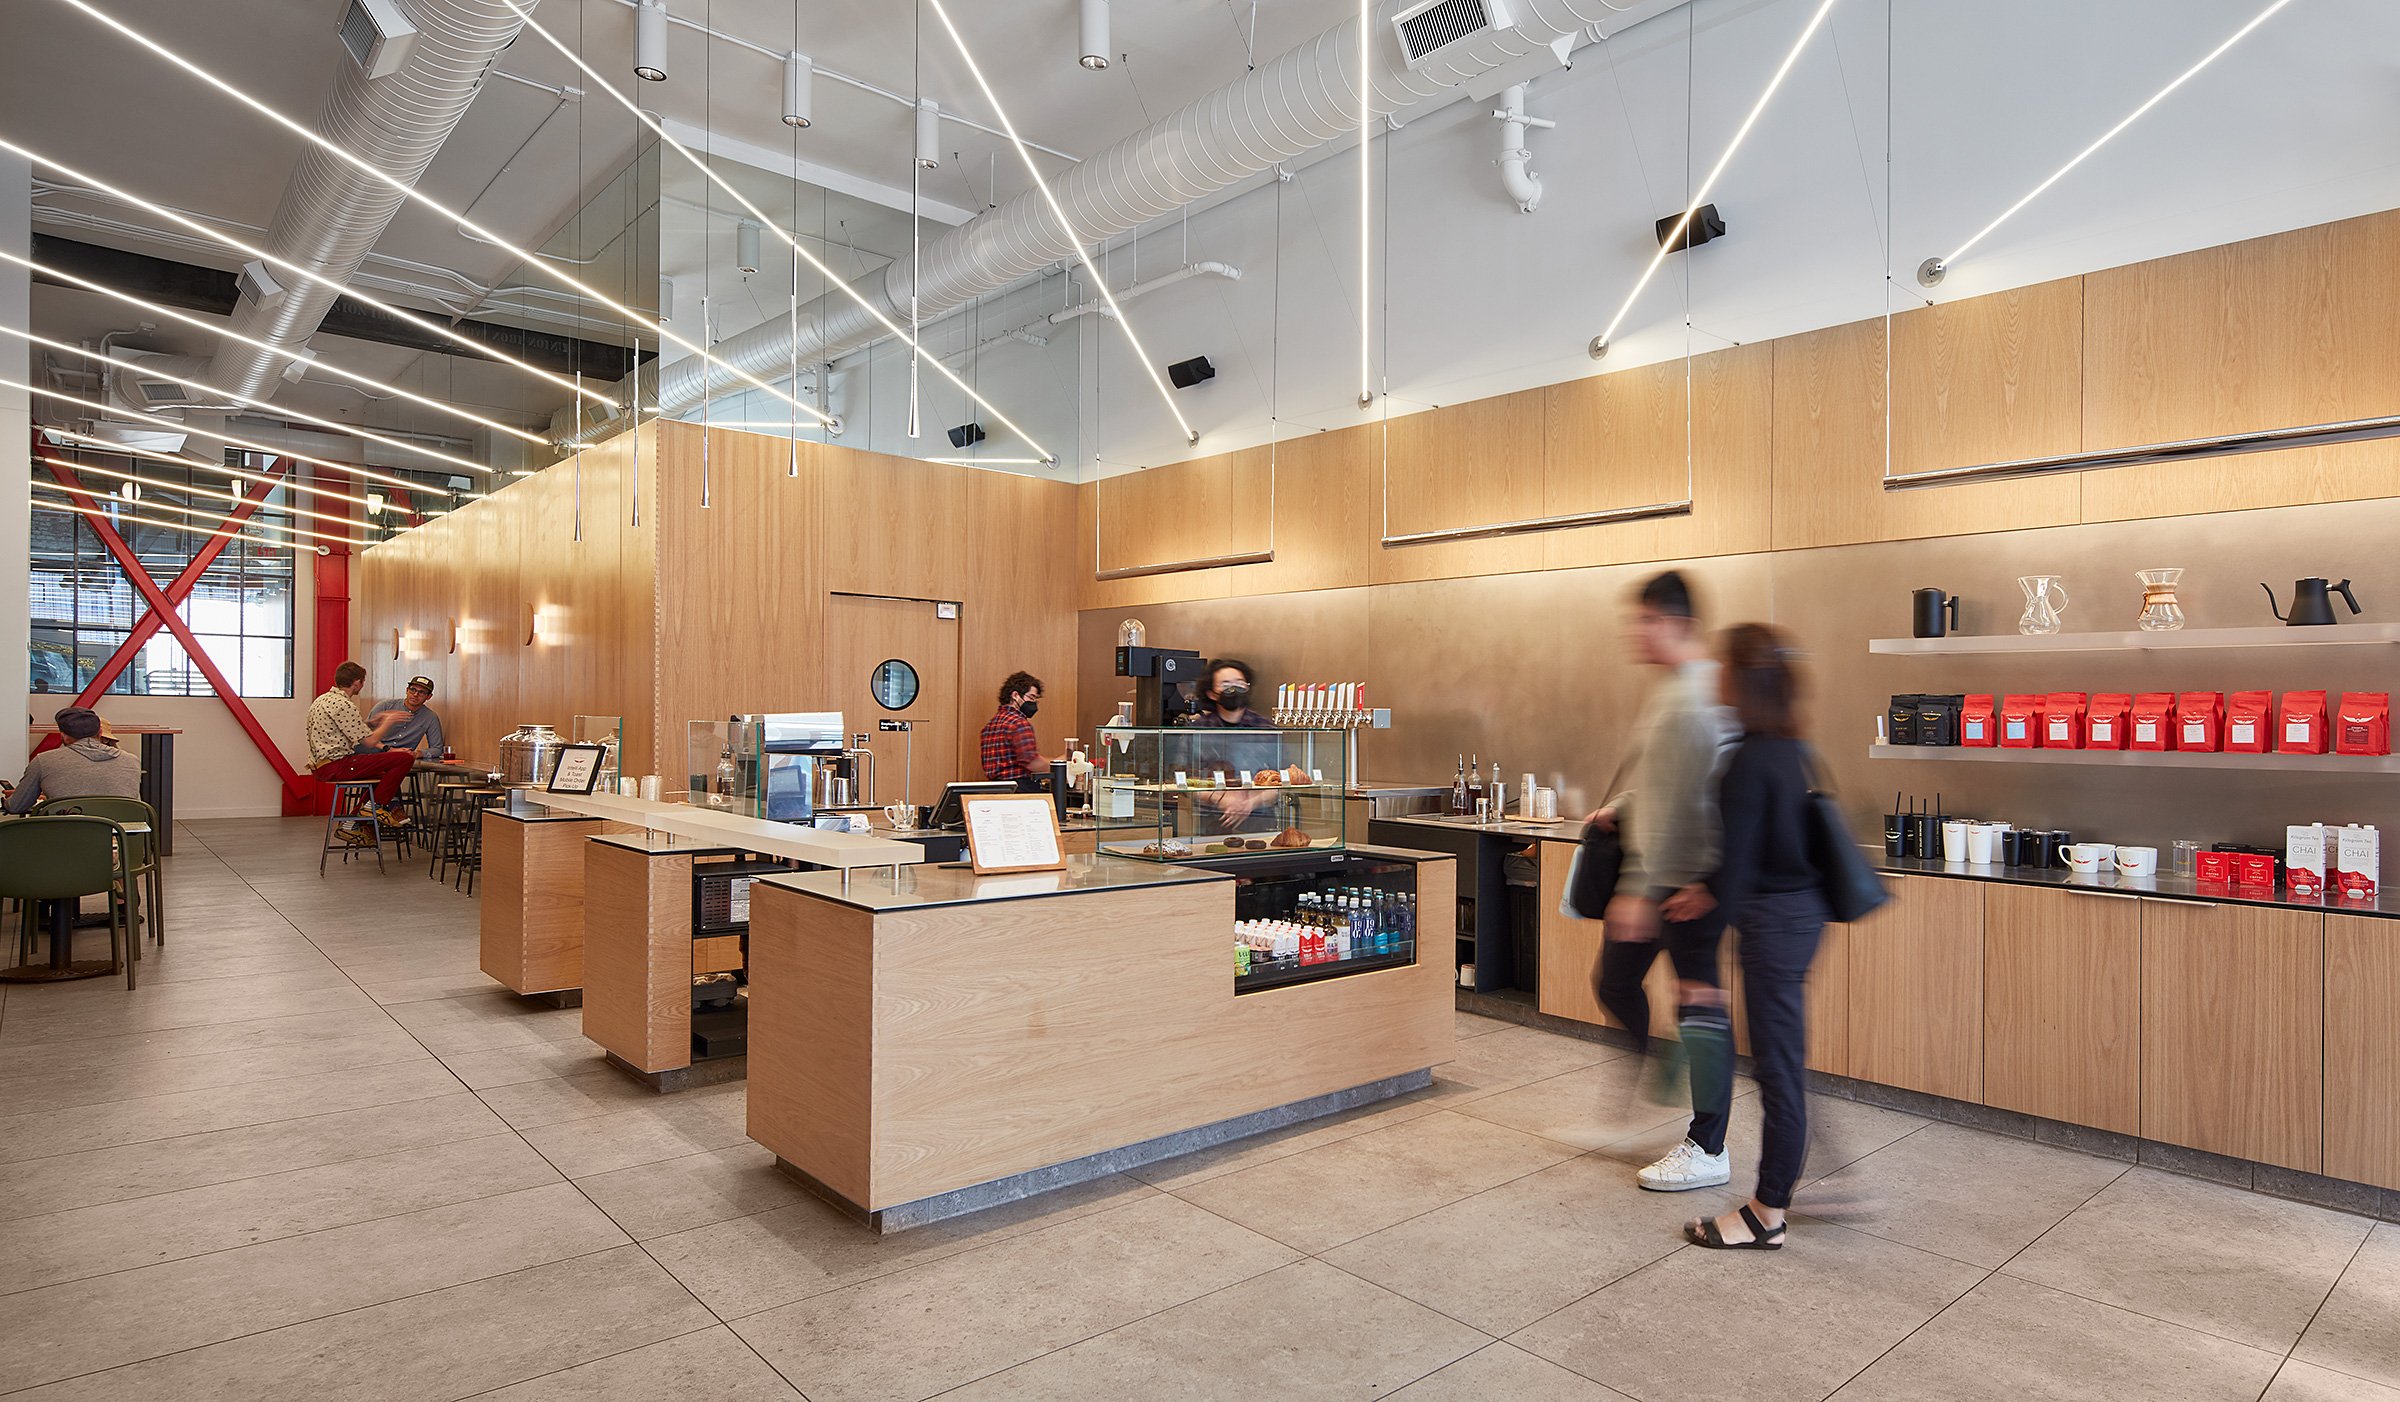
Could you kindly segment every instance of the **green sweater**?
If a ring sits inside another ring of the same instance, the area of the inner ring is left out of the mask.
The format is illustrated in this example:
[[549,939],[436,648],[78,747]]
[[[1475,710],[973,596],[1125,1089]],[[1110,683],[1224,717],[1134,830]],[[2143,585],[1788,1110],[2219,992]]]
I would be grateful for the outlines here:
[[1716,798],[1717,779],[1729,748],[1739,736],[1730,713],[1719,701],[1719,664],[1705,659],[1686,663],[1660,680],[1645,701],[1634,730],[1635,753],[1625,790],[1608,801],[1619,809],[1624,858],[1616,893],[1658,900],[1716,871],[1722,834]]

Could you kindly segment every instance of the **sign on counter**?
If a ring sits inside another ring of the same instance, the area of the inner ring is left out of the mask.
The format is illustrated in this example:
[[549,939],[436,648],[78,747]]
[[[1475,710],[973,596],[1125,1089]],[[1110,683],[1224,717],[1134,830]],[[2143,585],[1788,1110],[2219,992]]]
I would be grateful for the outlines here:
[[981,874],[1063,869],[1066,864],[1053,798],[1043,795],[986,795],[963,797],[967,845],[974,872]]

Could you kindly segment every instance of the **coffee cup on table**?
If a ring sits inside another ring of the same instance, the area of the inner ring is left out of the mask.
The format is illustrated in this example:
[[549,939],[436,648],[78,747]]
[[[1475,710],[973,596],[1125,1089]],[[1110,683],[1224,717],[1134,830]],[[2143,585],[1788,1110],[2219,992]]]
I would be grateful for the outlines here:
[[2137,846],[2118,846],[2114,858],[2116,868],[2121,875],[2151,877],[2157,874],[2158,851],[2155,847]]

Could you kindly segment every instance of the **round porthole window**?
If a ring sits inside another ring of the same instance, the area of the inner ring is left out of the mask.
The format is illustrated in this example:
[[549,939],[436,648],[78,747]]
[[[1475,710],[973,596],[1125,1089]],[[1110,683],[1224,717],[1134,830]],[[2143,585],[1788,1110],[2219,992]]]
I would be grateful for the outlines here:
[[900,658],[881,662],[871,674],[870,687],[872,696],[881,707],[892,711],[903,711],[913,705],[920,692],[920,678],[914,666]]

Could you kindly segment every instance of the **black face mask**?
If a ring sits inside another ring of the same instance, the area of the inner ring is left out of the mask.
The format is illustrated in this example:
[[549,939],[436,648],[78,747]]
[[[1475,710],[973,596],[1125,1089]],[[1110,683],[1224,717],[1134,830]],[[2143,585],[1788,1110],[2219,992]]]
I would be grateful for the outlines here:
[[1218,704],[1222,710],[1237,711],[1245,709],[1250,692],[1246,686],[1235,685],[1221,688],[1218,694]]
[[1019,702],[1017,708],[1022,716],[1029,719],[1037,714],[1039,707],[1039,702],[1034,700],[1027,700]]

